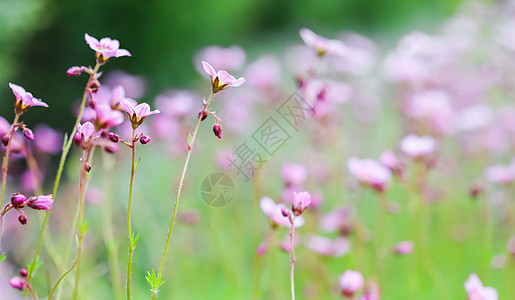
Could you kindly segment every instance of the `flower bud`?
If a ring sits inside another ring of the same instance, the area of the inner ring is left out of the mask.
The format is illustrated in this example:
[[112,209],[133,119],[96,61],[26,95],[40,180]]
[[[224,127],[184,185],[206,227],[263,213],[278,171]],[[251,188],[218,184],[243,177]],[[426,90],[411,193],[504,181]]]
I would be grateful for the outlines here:
[[34,209],[41,210],[50,210],[53,203],[52,194],[48,194],[50,195],[41,195],[36,197],[32,197],[27,201],[27,205],[30,207]]
[[23,194],[17,193],[13,193],[11,197],[11,201],[12,205],[16,208],[20,208],[24,206],[25,204],[26,198]]
[[67,70],[67,76],[77,76],[81,75],[82,72],[85,71],[86,68],[83,66],[81,67],[75,66],[71,67]]
[[305,191],[306,192],[295,193],[294,191],[294,198],[292,204],[292,210],[295,216],[298,216],[303,213],[303,212],[311,203],[311,197],[309,193]]
[[112,144],[112,143],[107,145],[102,149],[108,153],[114,153],[118,151],[119,149],[119,148],[118,144]]
[[213,127],[213,131],[216,137],[217,136],[220,140],[222,136],[222,130],[221,125],[220,125],[217,123],[215,123]]
[[28,270],[26,269],[21,269],[20,274],[22,277],[27,278],[28,276]]
[[352,298],[356,292],[360,290],[363,287],[364,281],[363,277],[361,273],[357,271],[347,270],[339,277],[340,284],[341,290],[342,288],[342,293],[345,297]]
[[25,290],[26,289],[28,285],[26,279],[17,276],[10,279],[9,283],[11,286],[12,287],[21,291]]
[[283,206],[281,208],[281,212],[284,217],[289,217],[290,214],[288,210]]
[[405,255],[409,254],[413,251],[414,247],[413,243],[410,241],[404,241],[399,243],[398,243],[394,250],[395,254],[400,255]]
[[82,139],[80,134],[78,133],[76,133],[73,138],[73,143],[77,146],[81,146],[81,143]]
[[119,136],[116,134],[112,132],[109,132],[108,136],[111,141],[115,143],[118,143],[119,141]]
[[18,218],[18,222],[19,220],[20,224],[25,225],[27,224],[27,219],[24,213],[23,214],[22,212]]
[[199,112],[199,118],[202,120],[200,121],[204,121],[207,118],[208,114],[205,110],[201,110],[203,111]]
[[87,162],[86,161],[84,167],[86,171],[86,172],[90,172],[92,168],[91,166],[92,165]]
[[152,139],[148,136],[143,135],[142,137],[141,135],[140,142],[140,143],[144,145],[150,142],[151,140]]
[[2,144],[6,147],[8,146],[9,138],[8,134],[7,134],[3,136],[2,140]]
[[27,128],[24,128],[23,131],[23,135],[29,140],[34,140],[34,135],[31,129]]

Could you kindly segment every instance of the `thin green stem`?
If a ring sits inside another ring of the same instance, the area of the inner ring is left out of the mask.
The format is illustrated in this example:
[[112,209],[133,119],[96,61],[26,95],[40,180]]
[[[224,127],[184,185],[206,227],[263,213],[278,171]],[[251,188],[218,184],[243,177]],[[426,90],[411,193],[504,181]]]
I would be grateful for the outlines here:
[[135,130],[134,126],[132,131],[131,148],[131,171],[129,188],[128,205],[127,217],[128,235],[129,242],[128,253],[127,279],[127,287],[126,285],[127,293],[127,298],[128,300],[132,297],[130,296],[131,288],[131,280],[132,260],[134,249],[134,243],[132,234],[131,223],[131,205],[132,197],[133,183],[135,171]]
[[77,262],[74,291],[73,292],[73,299],[76,300],[78,296],[80,273],[80,267],[81,255],[84,239],[85,232],[84,215],[84,205],[86,185],[86,165],[88,162],[89,155],[91,148],[83,150],[82,162],[81,166],[80,179],[79,206],[79,219],[77,223],[77,228],[79,232],[79,240],[77,252]]
[[2,167],[2,184],[0,196],[0,204],[3,204],[3,200],[5,191],[7,174],[9,158],[12,141],[14,134],[19,118],[21,114],[17,113],[16,112],[11,129],[8,134],[9,134],[8,142],[3,160]]
[[48,297],[47,296],[47,300],[50,300],[53,295],[55,292],[60,283],[65,277],[68,274],[74,269],[77,264],[78,260],[76,259],[75,261],[69,269],[64,273],[60,276],[56,283],[53,287]]
[[[84,91],[79,110],[79,112],[71,133],[68,137],[66,135],[63,143],[62,152],[56,176],[53,187],[52,195],[52,199],[56,200],[56,195],[59,185],[64,165],[70,149],[73,143],[73,138],[77,130],[77,126],[80,122],[90,88],[90,87],[96,76],[101,65],[97,62],[94,68],[93,72],[90,76]],[[51,211],[47,211],[44,219],[42,223],[39,235],[38,241],[31,265],[35,265],[40,250],[43,237],[49,217]],[[34,270],[29,270],[28,279],[29,283],[32,276],[32,271]]]
[[295,295],[294,274],[295,257],[294,250],[294,218],[293,215],[291,219],[290,238],[290,248],[291,246],[290,253],[291,263],[290,274],[290,278],[291,292],[292,300],[295,300]]
[[[160,264],[158,274],[158,278],[162,276],[163,271],[169,244],[175,221],[183,185],[186,173],[194,144],[202,118],[199,114],[196,126],[191,139],[191,144],[188,140],[188,150],[185,163],[182,172],[181,177],[177,191],[172,217],[167,236]],[[213,98],[214,94],[213,92],[207,101],[204,105],[203,111],[207,109]],[[157,293],[153,292],[153,299],[155,300],[157,297]]]

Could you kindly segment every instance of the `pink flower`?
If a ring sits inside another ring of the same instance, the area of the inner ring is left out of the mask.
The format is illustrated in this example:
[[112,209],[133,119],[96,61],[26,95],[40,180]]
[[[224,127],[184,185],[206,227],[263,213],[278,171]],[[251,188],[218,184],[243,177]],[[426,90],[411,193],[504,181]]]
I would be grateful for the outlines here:
[[314,48],[319,56],[322,56],[326,54],[332,54],[340,56],[345,56],[348,52],[348,50],[344,43],[338,40],[328,39],[325,38],[316,34],[312,31],[306,28],[302,28],[300,31],[300,35],[305,44],[310,47]]
[[392,151],[387,151],[389,150],[382,152],[379,157],[379,160],[380,164],[389,169],[392,170],[396,169],[398,163],[397,159],[395,155]]
[[402,241],[397,244],[394,250],[395,253],[399,255],[405,255],[409,254],[413,251],[414,247],[413,243],[410,241]]
[[131,56],[128,50],[123,49],[119,49],[119,40],[113,40],[109,38],[102,38],[99,42],[96,38],[89,36],[86,32],[85,39],[90,48],[97,52],[97,57],[99,58],[101,63],[105,62],[107,60],[112,57]]
[[[271,198],[267,197],[263,197],[260,201],[260,206],[264,213],[268,215],[274,224],[286,227],[290,227],[291,225],[289,218],[284,216],[282,212],[283,207],[287,211],[284,205],[276,204]],[[299,216],[294,219],[294,227],[299,227],[303,226],[305,221],[303,217]]]
[[361,182],[370,185],[374,189],[381,191],[385,190],[388,184],[391,179],[391,171],[380,164],[376,161],[371,159],[362,159],[355,157],[350,157],[348,161],[347,165],[350,172],[353,176]]
[[25,89],[13,83],[8,83],[13,92],[16,98],[15,111],[18,115],[24,112],[30,107],[35,106],[39,106],[48,107],[48,105],[39,99],[33,97],[31,93],[25,91]]
[[343,237],[340,237],[334,240],[332,240],[324,236],[313,235],[308,239],[307,243],[307,247],[314,252],[322,255],[336,257],[340,257],[348,253],[350,249],[350,244],[349,240]]
[[20,208],[24,206],[25,205],[26,197],[25,195],[19,193],[15,193],[11,195],[11,201],[12,205],[16,208]]
[[402,139],[400,146],[400,150],[410,156],[414,158],[422,157],[432,153],[436,151],[438,147],[437,146],[436,142],[432,137],[428,136],[419,136],[411,134]]
[[364,283],[364,279],[361,273],[358,271],[347,270],[339,277],[340,285],[343,295],[350,298],[354,296],[354,294],[362,288]]
[[136,106],[133,106],[130,101],[124,100],[122,104],[125,110],[129,116],[133,128],[137,128],[147,117],[151,115],[160,113],[160,111],[158,110],[151,111],[150,106],[146,103],[142,103]]
[[292,203],[292,210],[296,217],[297,216],[298,216],[303,213],[303,212],[311,203],[311,197],[309,193],[305,191],[304,192],[300,192],[298,193],[294,192],[293,195],[294,195]]
[[28,199],[27,204],[30,207],[34,209],[41,210],[50,210],[53,203],[52,194],[48,194],[50,195],[41,195],[36,197],[32,197]]
[[202,61],[203,68],[206,72],[211,78],[213,93],[216,93],[228,87],[237,87],[244,83],[245,79],[241,77],[236,79],[231,75],[222,69],[217,72],[215,70],[208,62]]
[[224,48],[217,46],[210,46],[203,49],[196,57],[198,62],[198,60],[210,61],[213,67],[217,69],[233,70],[237,70],[241,68],[244,64],[246,59],[246,55],[244,51],[241,47],[237,46],[232,46]]
[[24,278],[16,276],[17,277],[12,277],[9,281],[10,286],[21,291],[25,290],[28,286],[28,284],[26,278]]
[[306,179],[308,175],[308,171],[306,167],[302,164],[288,163],[284,163],[281,170],[282,174],[283,181],[284,181],[286,186],[298,186],[303,184]]
[[123,113],[117,110],[113,110],[107,103],[100,102],[95,106],[96,118],[96,129],[105,129],[113,127],[118,125],[122,123],[124,119]]
[[87,68],[83,66],[80,67],[76,66],[72,66],[74,67],[70,67],[67,71],[67,75],[70,76],[77,76],[81,75],[81,73],[87,70]]
[[36,147],[40,150],[48,153],[55,154],[61,150],[63,142],[63,136],[59,133],[48,126],[44,125],[38,125],[35,129],[34,133],[36,137],[35,142]]
[[484,171],[484,175],[487,180],[498,184],[505,184],[515,180],[515,169],[513,166],[497,165],[493,165],[488,168]]
[[86,123],[77,125],[77,132],[74,138],[77,143],[84,149],[91,147],[96,139],[100,137],[101,133],[101,131],[97,131],[94,126],[91,122],[86,122]]
[[336,208],[327,214],[323,215],[320,221],[320,226],[324,232],[328,233],[340,230],[347,224],[349,224],[353,217],[354,213],[349,207],[340,207]]
[[498,298],[497,292],[495,288],[489,287],[484,287],[481,281],[477,275],[473,273],[469,277],[465,282],[464,286],[467,293],[467,300],[497,300]]

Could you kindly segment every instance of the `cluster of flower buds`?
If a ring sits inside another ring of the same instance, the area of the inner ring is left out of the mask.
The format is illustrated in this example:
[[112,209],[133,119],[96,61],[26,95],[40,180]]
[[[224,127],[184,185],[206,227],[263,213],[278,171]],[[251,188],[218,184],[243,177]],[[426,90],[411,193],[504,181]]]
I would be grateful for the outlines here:
[[21,291],[22,291],[28,288],[29,287],[28,278],[28,273],[27,269],[22,269],[20,272],[20,276],[16,276],[11,278],[9,282],[9,283],[11,286],[12,287]]
[[47,195],[43,195],[31,197],[27,199],[25,195],[18,193],[14,193],[11,197],[11,203],[8,204],[4,210],[4,215],[9,209],[13,208],[17,210],[20,214],[18,218],[19,222],[24,226],[27,222],[27,217],[22,209],[25,207],[29,207],[36,210],[50,210],[53,203],[52,194]]

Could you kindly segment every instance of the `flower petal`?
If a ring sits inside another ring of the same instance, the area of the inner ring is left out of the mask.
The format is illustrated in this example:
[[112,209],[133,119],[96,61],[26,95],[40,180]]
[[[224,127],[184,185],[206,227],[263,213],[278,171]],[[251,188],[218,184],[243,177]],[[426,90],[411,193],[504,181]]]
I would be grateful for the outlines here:
[[210,78],[214,78],[218,75],[217,74],[214,68],[208,63],[204,61],[202,61],[202,63],[203,67],[207,74],[208,74],[212,77]]

